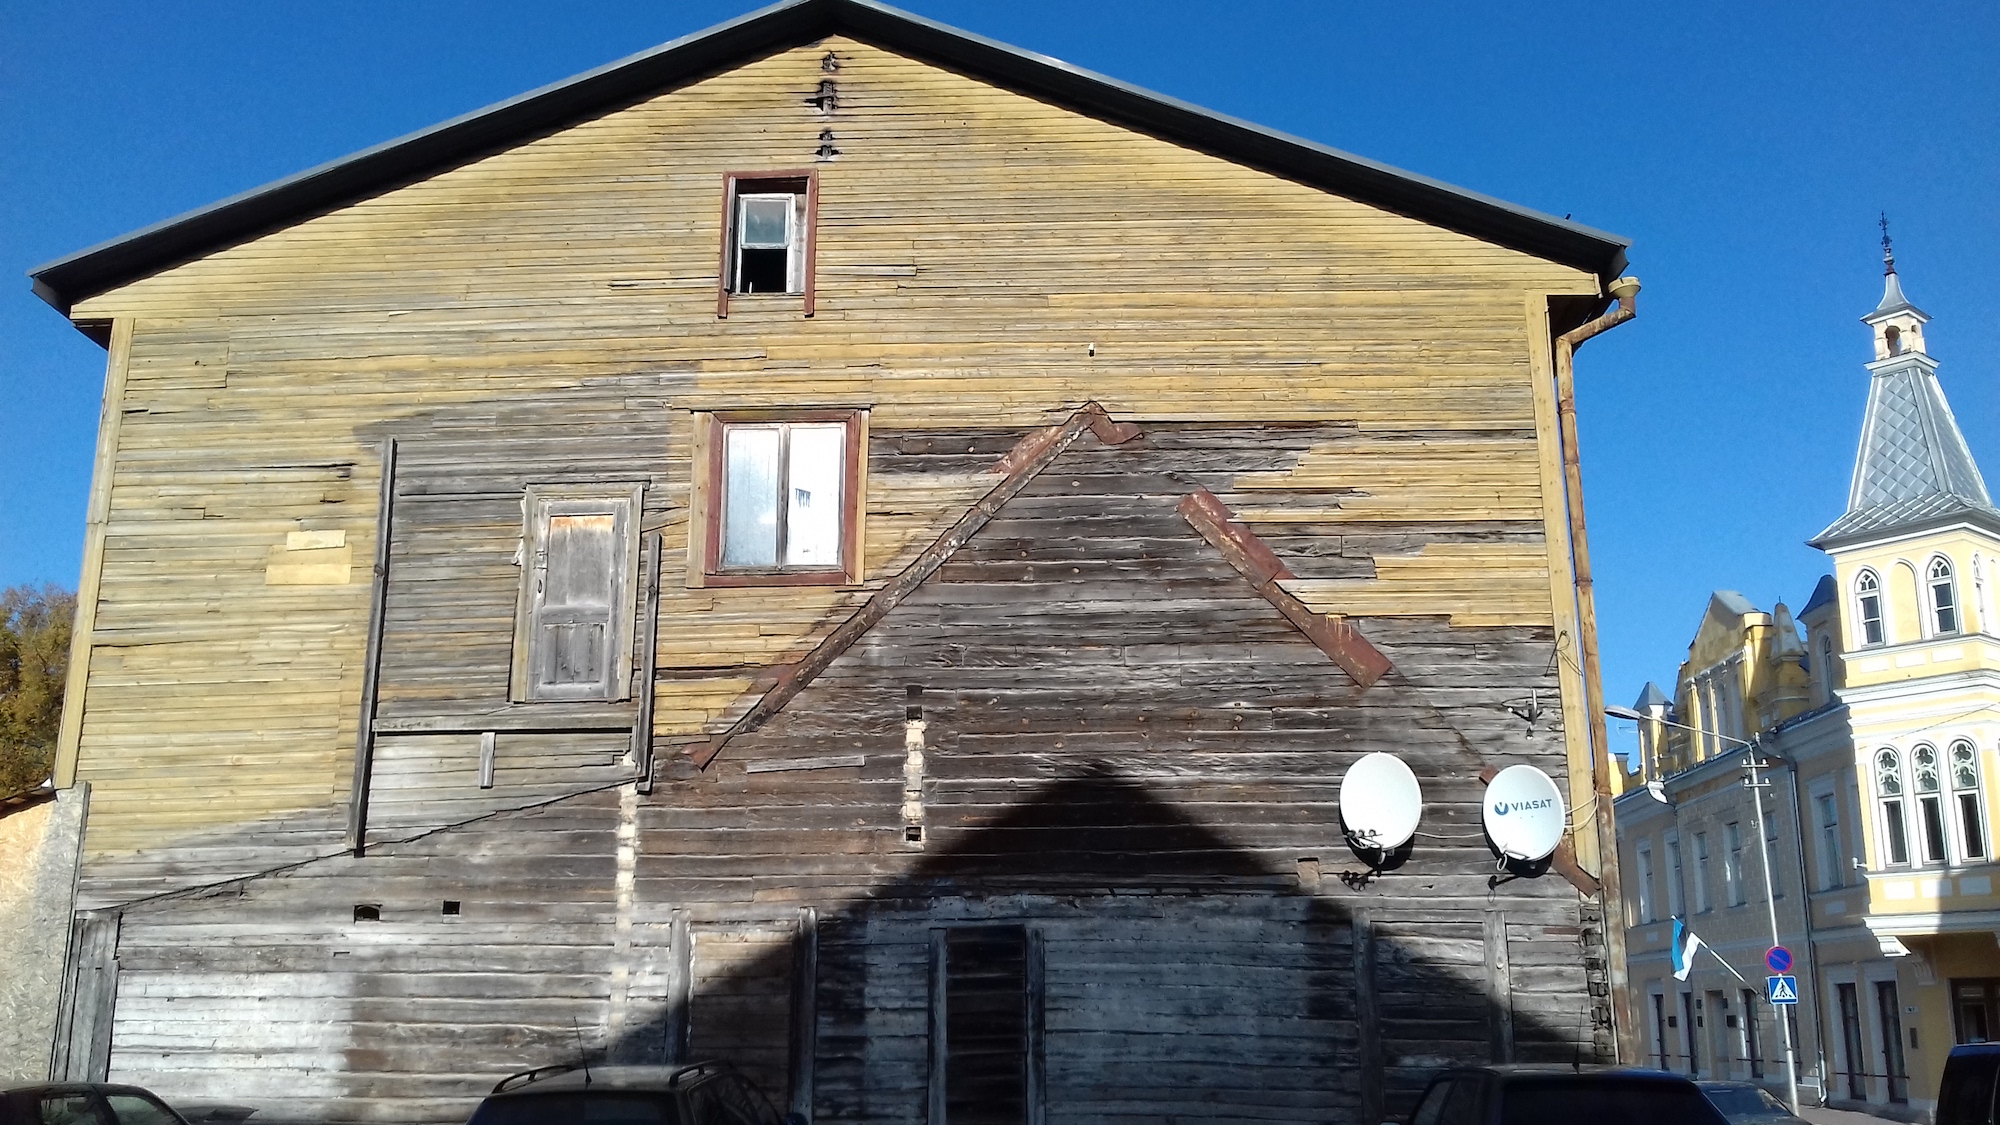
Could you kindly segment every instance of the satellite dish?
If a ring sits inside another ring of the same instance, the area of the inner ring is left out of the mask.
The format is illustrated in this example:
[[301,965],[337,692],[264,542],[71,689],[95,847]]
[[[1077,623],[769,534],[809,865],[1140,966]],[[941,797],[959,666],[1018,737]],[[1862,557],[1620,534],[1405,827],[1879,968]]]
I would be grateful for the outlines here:
[[1520,764],[1501,770],[1487,786],[1482,815],[1485,831],[1506,858],[1531,862],[1546,858],[1556,849],[1566,828],[1566,813],[1559,788],[1548,775],[1534,766]]
[[1395,850],[1411,839],[1419,822],[1423,806],[1419,783],[1409,767],[1400,759],[1388,753],[1374,752],[1362,756],[1343,776],[1339,790],[1339,809],[1348,834],[1361,847],[1387,852]]

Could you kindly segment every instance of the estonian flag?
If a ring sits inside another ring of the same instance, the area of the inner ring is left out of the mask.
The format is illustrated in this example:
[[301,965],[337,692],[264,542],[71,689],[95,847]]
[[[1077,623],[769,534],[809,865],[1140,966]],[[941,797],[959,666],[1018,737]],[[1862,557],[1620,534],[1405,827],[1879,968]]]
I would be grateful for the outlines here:
[[1676,980],[1685,981],[1691,971],[1696,954],[1704,943],[1692,930],[1687,929],[1679,917],[1675,917],[1671,953],[1673,973]]

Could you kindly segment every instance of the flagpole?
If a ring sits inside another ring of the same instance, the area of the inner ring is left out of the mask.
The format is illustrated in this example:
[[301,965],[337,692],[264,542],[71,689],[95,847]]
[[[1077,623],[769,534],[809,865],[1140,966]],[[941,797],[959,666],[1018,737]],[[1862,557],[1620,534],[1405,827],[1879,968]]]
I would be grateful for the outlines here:
[[[1748,749],[1744,763],[1746,773],[1745,786],[1750,789],[1765,879],[1766,901],[1773,948],[1781,945],[1771,878],[1772,864],[1762,805],[1762,790],[1769,785],[1760,781],[1758,771],[1768,765],[1753,743]],[[1798,1081],[1794,1047],[1788,1014],[1778,1010],[1781,1006],[1772,1004],[1774,1015],[1782,1033],[1785,1046],[1788,1105],[1794,1116],[1799,1113]],[[1801,896],[1806,892],[1800,887]]]

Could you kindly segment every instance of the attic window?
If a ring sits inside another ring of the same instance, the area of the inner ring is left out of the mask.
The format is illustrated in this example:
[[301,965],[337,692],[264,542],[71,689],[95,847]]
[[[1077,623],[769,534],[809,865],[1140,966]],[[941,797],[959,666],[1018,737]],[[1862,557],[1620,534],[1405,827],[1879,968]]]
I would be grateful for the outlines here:
[[808,171],[753,175],[733,173],[726,176],[718,317],[729,316],[731,296],[800,295],[803,315],[813,315],[817,185],[816,173]]

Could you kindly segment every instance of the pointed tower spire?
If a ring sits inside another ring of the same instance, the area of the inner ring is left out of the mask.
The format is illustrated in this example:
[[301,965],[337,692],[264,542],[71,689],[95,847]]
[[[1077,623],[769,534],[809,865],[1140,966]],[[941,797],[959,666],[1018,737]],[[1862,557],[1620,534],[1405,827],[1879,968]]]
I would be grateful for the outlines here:
[[[1907,310],[1915,312],[1920,324],[1929,319],[1910,302],[1904,294],[1895,267],[1895,262],[1886,211],[1880,216],[1881,244],[1883,249],[1885,278],[1883,299],[1867,319],[1873,324],[1874,319]],[[1921,350],[1920,332],[1911,345]],[[1899,328],[1896,335],[1901,336],[1906,330]]]
[[1871,382],[1847,512],[1810,542],[1814,547],[1830,548],[1885,534],[1968,520],[2000,531],[2000,511],[1996,509],[1936,377],[1937,361],[1928,355],[1921,331],[1930,318],[1908,301],[1899,285],[1885,215],[1882,220],[1886,290],[1881,305],[1862,319],[1873,328],[1875,348]]

